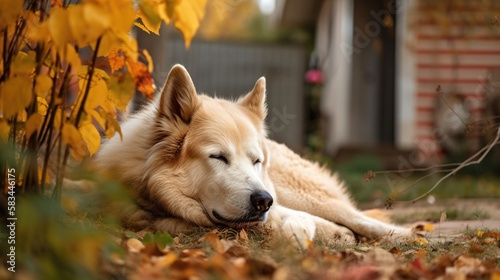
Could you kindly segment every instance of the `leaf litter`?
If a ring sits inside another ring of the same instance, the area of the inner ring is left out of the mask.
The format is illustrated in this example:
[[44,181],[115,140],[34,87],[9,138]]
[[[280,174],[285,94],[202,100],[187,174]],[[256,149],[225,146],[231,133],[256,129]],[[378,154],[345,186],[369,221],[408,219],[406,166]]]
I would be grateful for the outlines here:
[[[139,233],[125,232],[120,243],[127,253],[107,263],[105,273],[115,275],[118,270],[126,279],[358,279],[483,279],[500,280],[500,232],[490,231],[478,231],[474,233],[465,233],[452,242],[417,242],[409,244],[382,244],[365,240],[353,247],[329,246],[312,242],[303,252],[292,247],[284,241],[274,239],[268,228],[246,229],[218,229],[173,237],[166,233]],[[435,228],[430,224],[421,224],[414,227],[419,230],[430,231]]]

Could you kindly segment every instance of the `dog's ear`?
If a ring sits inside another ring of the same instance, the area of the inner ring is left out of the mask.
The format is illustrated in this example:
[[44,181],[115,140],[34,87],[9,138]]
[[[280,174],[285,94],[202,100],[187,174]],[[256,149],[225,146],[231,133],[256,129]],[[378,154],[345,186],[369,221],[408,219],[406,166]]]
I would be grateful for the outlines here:
[[172,120],[180,120],[185,123],[189,123],[193,114],[199,105],[199,102],[195,87],[189,74],[185,68],[181,65],[177,64],[169,72],[165,85],[161,94],[159,108],[159,113],[164,116]]
[[266,95],[266,81],[264,77],[260,77],[257,81],[252,91],[243,97],[238,100],[238,104],[239,104],[254,113],[262,119],[266,118],[267,112],[267,107],[265,103]]

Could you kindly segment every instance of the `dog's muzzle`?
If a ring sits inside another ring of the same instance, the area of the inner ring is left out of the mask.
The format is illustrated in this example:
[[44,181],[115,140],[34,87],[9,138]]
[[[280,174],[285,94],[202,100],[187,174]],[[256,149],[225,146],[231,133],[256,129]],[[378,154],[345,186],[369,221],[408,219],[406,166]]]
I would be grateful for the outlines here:
[[245,216],[236,218],[230,218],[224,217],[220,214],[215,211],[212,212],[212,214],[218,221],[228,225],[245,224],[259,222],[264,222],[267,217],[267,213],[272,205],[273,203],[273,198],[268,192],[264,191],[256,191],[250,195],[250,208]]

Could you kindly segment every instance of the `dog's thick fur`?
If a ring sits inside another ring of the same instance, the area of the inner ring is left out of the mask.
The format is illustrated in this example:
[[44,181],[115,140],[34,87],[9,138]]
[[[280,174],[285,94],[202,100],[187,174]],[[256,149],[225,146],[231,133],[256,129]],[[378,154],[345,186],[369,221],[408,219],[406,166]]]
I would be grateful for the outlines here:
[[173,233],[186,231],[199,226],[210,227],[221,225],[235,227],[266,223],[294,242],[303,245],[309,240],[319,240],[327,242],[355,243],[355,234],[379,240],[389,238],[398,240],[413,238],[411,230],[389,224],[370,217],[356,208],[339,179],[316,164],[303,159],[284,146],[267,138],[264,120],[266,116],[265,93],[265,78],[260,78],[251,92],[234,102],[197,94],[193,82],[184,67],[177,65],[171,69],[162,93],[148,106],[122,125],[123,141],[117,135],[104,143],[93,161],[97,169],[120,181],[129,188],[136,197],[138,208],[130,212],[124,211],[122,217],[127,226],[134,227],[147,227]]

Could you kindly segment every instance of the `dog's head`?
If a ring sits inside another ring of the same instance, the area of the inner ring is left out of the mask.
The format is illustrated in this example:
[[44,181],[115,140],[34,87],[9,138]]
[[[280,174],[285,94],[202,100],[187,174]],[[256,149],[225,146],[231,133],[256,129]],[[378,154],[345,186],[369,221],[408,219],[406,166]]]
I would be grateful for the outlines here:
[[252,91],[235,102],[198,95],[190,76],[184,67],[176,64],[170,72],[160,97],[156,100],[157,106],[156,126],[148,163],[154,173],[164,173],[160,178],[168,178],[169,190],[162,191],[150,190],[155,195],[178,195],[171,192],[177,192],[184,196],[197,202],[209,220],[216,224],[235,226],[265,221],[269,210],[273,203],[274,188],[266,172],[269,162],[269,152],[266,146],[266,134],[264,121],[267,111],[265,101],[265,78],[259,78]]

